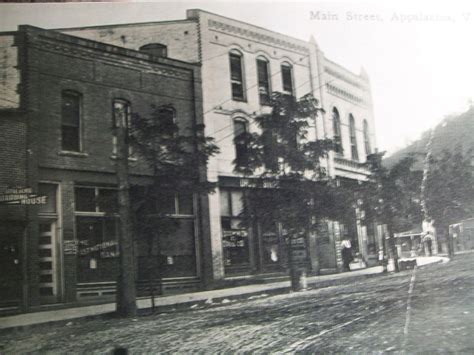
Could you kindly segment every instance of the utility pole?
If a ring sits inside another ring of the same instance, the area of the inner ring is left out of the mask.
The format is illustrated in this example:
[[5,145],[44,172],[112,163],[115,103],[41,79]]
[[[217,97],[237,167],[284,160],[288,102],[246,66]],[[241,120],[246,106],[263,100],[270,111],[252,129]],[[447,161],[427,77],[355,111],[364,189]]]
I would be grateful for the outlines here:
[[116,102],[114,105],[114,127],[116,139],[116,167],[117,175],[120,224],[119,243],[120,252],[119,257],[119,277],[117,286],[116,307],[117,314],[126,317],[132,317],[136,315],[136,310],[135,261],[133,235],[131,219],[130,202],[129,168],[128,164],[129,152],[128,129],[130,118],[129,105],[125,102]]

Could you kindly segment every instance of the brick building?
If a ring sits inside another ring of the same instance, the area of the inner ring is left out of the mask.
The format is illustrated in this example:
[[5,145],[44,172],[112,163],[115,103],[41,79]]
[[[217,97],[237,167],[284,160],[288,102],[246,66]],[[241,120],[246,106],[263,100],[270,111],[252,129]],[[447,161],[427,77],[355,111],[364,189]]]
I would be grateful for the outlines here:
[[[200,10],[188,10],[184,20],[63,29],[64,33],[134,49],[154,43],[166,48],[170,57],[201,64],[204,120],[207,135],[215,137],[222,152],[211,160],[207,172],[208,180],[217,182],[219,186],[217,193],[209,195],[210,246],[206,251],[206,260],[212,260],[207,273],[214,280],[284,271],[284,241],[277,227],[278,221],[270,226],[258,226],[252,230],[240,230],[236,227],[241,206],[242,189],[249,186],[248,181],[234,172],[233,162],[237,153],[232,138],[242,130],[257,130],[252,117],[269,110],[265,100],[272,91],[287,92],[299,97],[311,92],[321,103],[327,114],[312,123],[311,138],[335,138],[340,147],[325,163],[328,172],[342,183],[353,184],[366,178],[368,171],[363,165],[366,155],[375,149],[375,130],[369,79],[364,69],[357,75],[327,58],[314,39],[303,41],[256,26]],[[380,247],[382,231],[363,223],[363,212],[354,209],[354,217],[347,221],[329,221],[318,236],[311,236],[309,241],[312,272],[333,272],[341,269],[341,261],[339,241],[342,236],[351,238],[356,251],[365,261],[375,260]]]
[[[1,225],[0,230],[2,282],[1,306],[14,308],[21,304],[24,309],[42,304],[85,301],[114,294],[118,267],[118,252],[117,184],[115,151],[117,147],[112,127],[117,115],[150,114],[152,105],[170,104],[174,107],[173,118],[181,130],[192,131],[195,124],[202,123],[201,83],[199,66],[168,58],[162,53],[131,50],[29,26],[21,26],[17,32],[1,34],[3,56],[10,63],[3,63],[10,78],[2,83],[8,101],[2,101],[0,142],[4,148],[1,154],[0,192],[9,197],[15,192],[47,197],[45,204],[27,206],[20,204],[1,204],[0,209]],[[173,196],[173,209],[169,216],[180,220],[178,231],[164,241],[155,256],[160,267],[164,293],[175,287],[197,289],[202,271],[199,252],[202,238],[198,216],[205,201],[198,203],[196,196]],[[140,185],[150,180],[151,170],[139,156],[129,159],[132,185]],[[146,246],[138,236],[137,249],[139,287],[146,277],[144,257],[147,253]]]

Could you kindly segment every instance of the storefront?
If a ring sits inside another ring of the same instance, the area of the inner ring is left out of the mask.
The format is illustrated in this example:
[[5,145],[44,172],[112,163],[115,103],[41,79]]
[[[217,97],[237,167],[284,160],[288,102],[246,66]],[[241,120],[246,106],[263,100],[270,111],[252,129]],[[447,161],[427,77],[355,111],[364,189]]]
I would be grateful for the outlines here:
[[261,186],[252,180],[229,177],[221,177],[219,189],[223,253],[225,274],[228,276],[239,275],[260,274],[282,272],[286,271],[288,258],[284,235],[277,220],[259,220],[256,216],[252,219],[244,217],[244,207],[248,200],[248,196],[254,188],[269,189],[273,187],[260,182]]
[[[115,294],[116,283],[119,273],[119,235],[118,196],[116,188],[108,187],[75,186],[75,222],[77,253],[77,298],[104,296]],[[174,227],[168,231],[158,228],[144,232],[136,231],[137,281],[139,294],[146,294],[150,287],[154,287],[156,293],[165,293],[166,283],[180,280],[184,282],[189,281],[196,285],[198,276],[197,259],[197,235],[196,226],[195,203],[192,195],[173,196],[163,196],[163,200],[167,206],[166,217]],[[154,210],[150,209],[147,214],[153,215]]]

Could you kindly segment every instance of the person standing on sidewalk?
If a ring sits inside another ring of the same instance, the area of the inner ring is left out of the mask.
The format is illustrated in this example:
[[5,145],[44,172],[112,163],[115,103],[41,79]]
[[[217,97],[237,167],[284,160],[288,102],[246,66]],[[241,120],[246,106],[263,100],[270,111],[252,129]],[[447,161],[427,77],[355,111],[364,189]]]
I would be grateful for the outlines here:
[[352,248],[350,239],[346,238],[341,242],[341,251],[343,263],[343,271],[350,271],[350,264],[353,260],[352,252]]

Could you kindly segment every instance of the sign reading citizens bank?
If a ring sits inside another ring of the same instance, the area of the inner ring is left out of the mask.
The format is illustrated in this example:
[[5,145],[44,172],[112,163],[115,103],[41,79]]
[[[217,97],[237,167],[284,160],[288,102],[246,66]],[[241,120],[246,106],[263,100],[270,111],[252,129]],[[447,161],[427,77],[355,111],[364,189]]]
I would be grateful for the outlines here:
[[28,187],[22,188],[8,188],[0,193],[0,205],[43,205],[47,203],[47,196],[41,196],[34,193],[32,188]]

